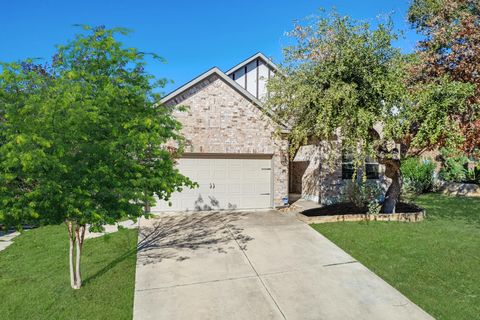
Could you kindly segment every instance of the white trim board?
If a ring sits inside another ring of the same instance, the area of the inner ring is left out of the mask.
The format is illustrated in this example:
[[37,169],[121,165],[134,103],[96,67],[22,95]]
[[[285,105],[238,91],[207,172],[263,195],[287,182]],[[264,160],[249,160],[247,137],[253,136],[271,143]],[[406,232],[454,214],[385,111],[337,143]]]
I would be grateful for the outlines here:
[[279,70],[278,66],[274,63],[262,53],[260,52],[257,53],[238,64],[233,67],[224,73],[229,76],[233,73],[237,71],[239,69],[247,65],[251,62],[257,59],[261,59],[262,60],[270,67],[275,71]]

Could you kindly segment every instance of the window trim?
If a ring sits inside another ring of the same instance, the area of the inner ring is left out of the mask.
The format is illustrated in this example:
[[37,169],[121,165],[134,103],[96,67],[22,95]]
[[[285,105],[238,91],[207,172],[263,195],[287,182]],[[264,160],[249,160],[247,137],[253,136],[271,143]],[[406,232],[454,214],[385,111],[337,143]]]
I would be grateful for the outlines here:
[[[367,180],[380,180],[380,164],[367,156],[363,163],[363,167],[361,171],[357,171],[357,177],[361,173],[365,173]],[[342,151],[341,163],[341,167],[342,173],[341,171],[342,180],[350,180],[354,178],[355,170],[353,167],[353,156]],[[368,170],[367,167],[374,168],[376,167],[376,170]],[[346,169],[347,166],[351,168]]]

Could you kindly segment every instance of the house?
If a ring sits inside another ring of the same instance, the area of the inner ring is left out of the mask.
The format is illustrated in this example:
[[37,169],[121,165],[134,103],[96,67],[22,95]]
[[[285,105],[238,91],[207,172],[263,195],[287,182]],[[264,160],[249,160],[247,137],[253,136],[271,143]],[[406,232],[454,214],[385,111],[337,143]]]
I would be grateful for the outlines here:
[[215,67],[200,75],[163,98],[162,103],[167,106],[180,105],[188,107],[186,112],[175,111],[174,115],[183,125],[182,132],[187,142],[184,155],[178,162],[178,167],[182,173],[198,183],[199,187],[191,190],[187,189],[172,196],[170,206],[164,201],[158,202],[151,211],[215,210],[222,209],[254,209],[271,208],[283,206],[288,202],[289,194],[323,203],[327,203],[339,197],[343,183],[342,168],[348,171],[349,162],[337,163],[338,168],[327,168],[325,157],[329,144],[316,143],[301,148],[293,159],[289,160],[288,141],[286,135],[288,128],[282,124],[274,122],[268,115],[263,104],[268,95],[266,88],[267,81],[278,71],[278,67],[262,53],[257,53],[225,72]]

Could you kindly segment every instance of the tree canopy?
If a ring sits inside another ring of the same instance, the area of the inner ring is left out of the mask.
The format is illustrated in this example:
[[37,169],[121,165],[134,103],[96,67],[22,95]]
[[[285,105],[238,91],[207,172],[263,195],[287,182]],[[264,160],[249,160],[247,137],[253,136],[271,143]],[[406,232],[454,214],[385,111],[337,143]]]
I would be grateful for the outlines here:
[[450,80],[471,84],[474,88],[473,94],[468,98],[466,107],[457,112],[455,121],[460,123],[462,131],[462,141],[461,148],[467,155],[479,157],[480,153],[480,25],[480,2],[476,0],[413,0],[408,13],[409,22],[425,37],[419,44],[418,63],[413,66],[411,72],[414,81],[421,83],[427,83],[436,82],[440,78],[447,76]]
[[268,103],[280,120],[288,122],[292,127],[291,135],[292,145],[294,149],[306,142],[309,137],[316,137],[322,139],[331,139],[339,133],[349,148],[356,148],[359,142],[364,146],[364,150],[371,146],[370,132],[375,123],[386,118],[397,104],[401,94],[400,72],[396,68],[401,58],[400,51],[390,45],[396,37],[390,23],[380,24],[377,29],[372,30],[369,24],[356,22],[349,18],[334,13],[326,17],[320,17],[305,25],[297,24],[290,34],[295,40],[295,45],[285,48],[282,76],[273,78],[269,83],[271,98]]
[[[366,155],[373,155],[386,166],[386,175],[394,180],[399,178],[399,159],[391,142],[401,145],[402,157],[442,144],[453,146],[462,142],[462,134],[458,116],[466,110],[465,99],[472,94],[472,85],[453,80],[446,75],[428,83],[421,83],[413,79],[411,73],[412,66],[419,63],[416,55],[403,55],[392,43],[397,37],[390,20],[380,21],[374,27],[334,12],[313,19],[305,24],[297,23],[291,33],[294,44],[284,50],[284,61],[280,75],[269,81],[270,98],[267,104],[279,120],[288,123],[291,127],[290,139],[293,152],[312,138],[324,140],[340,139],[344,149],[355,150],[356,166],[361,165]],[[375,132],[378,123],[381,127],[380,137]]]
[[[163,85],[165,80],[156,80],[144,70],[146,53],[125,46],[115,38],[120,34],[125,34],[126,30],[84,27],[84,31],[72,41],[58,47],[52,61],[41,63],[31,60],[15,63],[3,63],[0,75],[0,115],[1,119],[0,158],[0,224],[19,225],[26,223],[55,223],[68,222],[71,238],[80,233],[76,241],[82,243],[86,224],[99,228],[125,218],[136,218],[145,214],[144,207],[155,202],[154,194],[167,201],[172,193],[195,185],[174,167],[175,159],[182,151],[181,125],[172,115],[173,108],[161,105],[155,89]],[[173,142],[177,144],[178,148],[167,147]]]

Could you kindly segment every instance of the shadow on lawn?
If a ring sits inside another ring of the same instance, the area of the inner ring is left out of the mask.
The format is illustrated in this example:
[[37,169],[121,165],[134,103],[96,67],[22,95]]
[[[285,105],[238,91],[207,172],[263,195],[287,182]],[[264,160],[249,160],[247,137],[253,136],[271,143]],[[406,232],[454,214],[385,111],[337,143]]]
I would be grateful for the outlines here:
[[[120,263],[127,259],[133,255],[135,255],[137,250],[135,248],[127,251],[113,260],[104,267],[92,275],[83,279],[83,285],[87,285],[91,282],[102,276],[110,270],[114,268]],[[129,230],[120,230],[117,232],[123,232],[126,234]],[[107,234],[102,237],[108,237],[111,235]],[[127,243],[126,246],[130,246]],[[129,243],[129,239],[127,242]]]
[[225,253],[229,250],[234,249],[237,245],[232,240],[232,235],[243,250],[246,250],[246,245],[252,238],[242,233],[243,229],[230,224],[247,213],[237,212],[213,212],[203,213],[167,215],[162,216],[156,219],[144,221],[146,225],[141,228],[139,237],[138,250],[138,263],[147,264],[160,262],[164,259],[174,259],[181,261],[189,259],[188,255],[192,250],[205,249],[220,253]]

